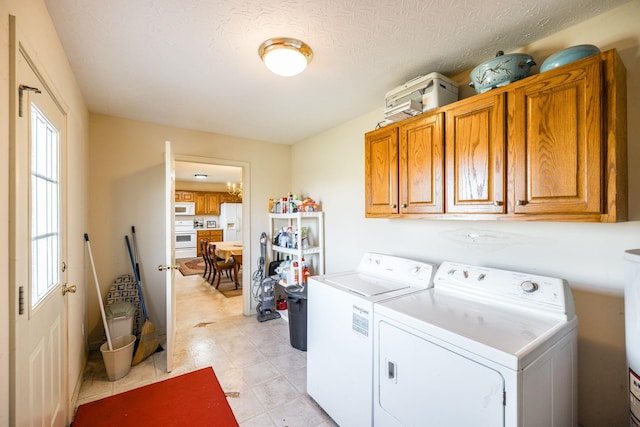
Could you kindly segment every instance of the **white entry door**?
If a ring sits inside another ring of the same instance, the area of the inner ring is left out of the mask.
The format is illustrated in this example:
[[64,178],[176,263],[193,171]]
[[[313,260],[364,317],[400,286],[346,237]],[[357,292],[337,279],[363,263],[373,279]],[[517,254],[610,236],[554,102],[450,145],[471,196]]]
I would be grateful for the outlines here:
[[166,333],[166,362],[167,372],[173,371],[173,350],[176,332],[176,317],[175,312],[176,304],[175,285],[174,287],[175,275],[175,241],[174,237],[175,233],[174,211],[175,197],[175,162],[171,142],[166,140],[165,145],[165,236],[166,243],[165,265],[159,267],[164,269],[166,273],[166,322],[167,326]]
[[10,236],[10,281],[12,301],[11,356],[11,369],[10,414],[11,424],[17,426],[64,426],[67,420],[67,338],[66,305],[62,290],[66,288],[66,202],[64,172],[66,129],[66,117],[15,31],[15,25],[12,29],[12,47],[11,90],[16,92],[11,114],[16,135],[11,139]]

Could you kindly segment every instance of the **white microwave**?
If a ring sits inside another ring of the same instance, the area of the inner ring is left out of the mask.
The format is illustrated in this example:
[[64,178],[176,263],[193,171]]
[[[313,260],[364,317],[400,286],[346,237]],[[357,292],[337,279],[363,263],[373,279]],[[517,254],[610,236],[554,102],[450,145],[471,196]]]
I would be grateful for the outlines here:
[[178,202],[176,203],[175,204],[174,211],[175,215],[195,215],[195,203],[193,202]]

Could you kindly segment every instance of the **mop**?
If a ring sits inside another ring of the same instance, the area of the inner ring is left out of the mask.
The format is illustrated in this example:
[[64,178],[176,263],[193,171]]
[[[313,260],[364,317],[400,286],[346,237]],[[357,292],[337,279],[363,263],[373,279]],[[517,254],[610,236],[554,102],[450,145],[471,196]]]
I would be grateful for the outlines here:
[[87,233],[85,233],[84,236],[93,272],[95,286],[99,301],[99,305],[108,346],[109,351],[113,351],[113,348],[109,330],[105,312],[97,275],[93,258],[90,244],[89,237]]
[[155,352],[158,347],[159,343],[154,325],[150,321],[148,316],[142,292],[138,270],[132,252],[128,236],[125,236],[125,239],[138,291],[143,315],[144,322],[142,327],[138,346],[133,357],[132,366],[134,366],[142,361]]

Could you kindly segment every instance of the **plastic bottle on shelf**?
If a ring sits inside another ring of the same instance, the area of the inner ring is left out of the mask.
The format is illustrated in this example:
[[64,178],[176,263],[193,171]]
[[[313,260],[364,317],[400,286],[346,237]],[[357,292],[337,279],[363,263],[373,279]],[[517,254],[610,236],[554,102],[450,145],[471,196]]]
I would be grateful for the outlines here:
[[288,236],[286,232],[286,229],[283,228],[280,232],[278,236],[278,241],[277,245],[281,247],[286,248],[288,243]]
[[294,213],[297,212],[297,205],[296,203],[297,197],[296,195],[289,192],[289,198],[288,196],[289,202],[289,208],[288,208],[290,213]]
[[287,230],[287,248],[294,248],[295,246],[295,235],[291,227],[289,226]]
[[310,270],[307,263],[304,258],[303,256],[301,259],[302,278],[302,282],[304,286],[308,283],[308,279],[311,275]]
[[296,285],[300,284],[299,273],[300,272],[299,267],[300,269],[299,264],[297,260],[293,260],[291,266],[291,270],[294,281],[295,286]]

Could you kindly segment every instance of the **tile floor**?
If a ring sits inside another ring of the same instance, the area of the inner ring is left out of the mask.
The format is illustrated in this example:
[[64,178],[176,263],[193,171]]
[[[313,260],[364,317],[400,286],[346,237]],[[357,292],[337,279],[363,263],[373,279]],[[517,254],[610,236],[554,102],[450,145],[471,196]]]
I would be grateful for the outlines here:
[[239,392],[239,398],[227,398],[241,427],[276,426],[337,426],[306,393],[306,353],[290,346],[288,323],[282,318],[261,323],[253,316],[242,316],[242,297],[226,298],[198,275],[186,276],[176,273],[177,294],[177,334],[174,355],[174,371],[166,373],[166,351],[158,352],[132,368],[128,375],[116,381],[108,381],[100,351],[90,353],[76,405],[95,400],[208,366],[212,366],[224,390],[228,392]]

